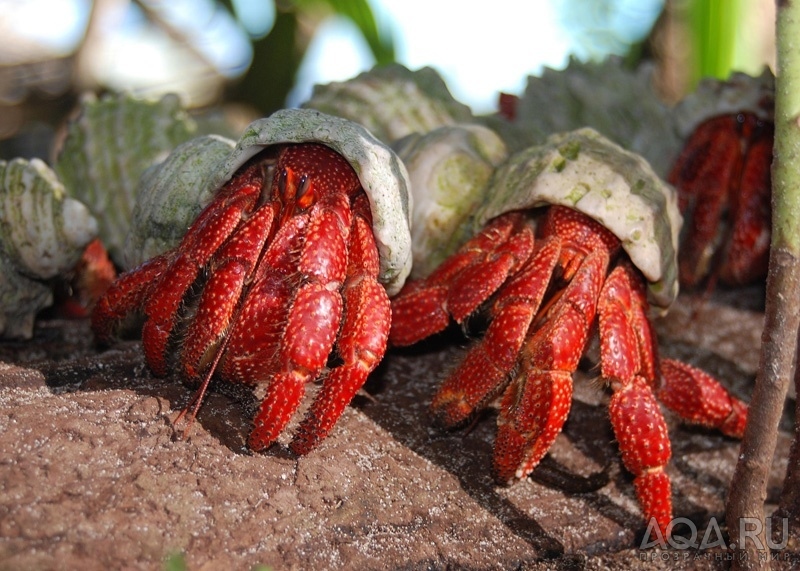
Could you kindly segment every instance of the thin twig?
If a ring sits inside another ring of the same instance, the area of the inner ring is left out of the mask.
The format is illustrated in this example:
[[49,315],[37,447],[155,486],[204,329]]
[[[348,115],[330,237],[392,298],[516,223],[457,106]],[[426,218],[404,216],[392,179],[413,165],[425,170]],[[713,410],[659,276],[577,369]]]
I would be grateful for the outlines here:
[[767,283],[766,311],[759,369],[751,401],[748,421],[727,504],[727,522],[731,540],[735,545],[734,569],[766,569],[770,566],[764,512],[768,477],[777,441],[778,427],[795,362],[800,311],[800,124],[800,57],[796,42],[800,34],[800,1],[777,0],[777,61],[775,111],[775,144],[772,171],[773,186],[772,203],[773,211],[770,268]]

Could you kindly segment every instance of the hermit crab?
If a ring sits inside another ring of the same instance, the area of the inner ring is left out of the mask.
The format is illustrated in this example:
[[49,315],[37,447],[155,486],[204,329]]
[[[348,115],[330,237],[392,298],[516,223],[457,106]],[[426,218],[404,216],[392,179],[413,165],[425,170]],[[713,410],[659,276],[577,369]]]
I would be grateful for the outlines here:
[[757,78],[738,72],[725,81],[708,79],[674,109],[677,127],[686,144],[666,178],[678,191],[680,208],[686,220],[679,259],[680,283],[692,287],[707,279],[710,288],[717,281],[729,285],[744,285],[765,279],[767,271],[771,230],[771,169],[774,132],[773,114],[774,78],[767,69]]
[[[494,474],[503,484],[526,477],[549,450],[570,412],[573,375],[595,329],[600,341],[600,377],[611,392],[609,413],[625,467],[634,474],[634,488],[647,520],[654,519],[665,534],[671,518],[671,485],[665,469],[671,454],[667,428],[658,401],[689,421],[715,427],[736,438],[742,435],[747,407],[706,373],[681,362],[659,358],[654,330],[648,315],[650,304],[665,310],[677,294],[676,252],[680,221],[674,191],[654,174],[646,160],[615,145],[590,128],[549,137],[546,143],[515,153],[495,170],[470,214],[447,222],[454,231],[470,227],[459,247],[427,276],[408,282],[392,303],[393,319],[390,344],[407,346],[444,329],[452,320],[464,326],[471,315],[483,310],[489,323],[484,334],[442,384],[432,400],[432,414],[444,428],[459,427],[492,403],[499,402],[498,428],[494,450]],[[447,196],[452,190],[413,187],[417,209],[428,196]],[[441,185],[441,175],[428,178]],[[412,180],[420,179],[410,168]]]
[[[210,202],[197,216],[177,247],[151,258],[118,279],[99,302],[92,315],[92,327],[99,342],[110,343],[117,325],[130,313],[141,310],[145,317],[142,334],[145,359],[155,375],[167,375],[175,365],[187,379],[204,380],[193,401],[198,406],[207,382],[215,372],[225,381],[258,387],[265,392],[247,443],[254,450],[264,449],[275,441],[299,406],[306,383],[322,378],[322,386],[289,446],[297,454],[307,453],[324,438],[385,352],[390,324],[390,295],[399,291],[411,267],[407,172],[394,153],[358,124],[311,110],[282,110],[249,126],[211,181],[197,183],[214,190]],[[188,176],[169,160],[171,176]],[[169,191],[169,184],[152,173],[149,178]]]

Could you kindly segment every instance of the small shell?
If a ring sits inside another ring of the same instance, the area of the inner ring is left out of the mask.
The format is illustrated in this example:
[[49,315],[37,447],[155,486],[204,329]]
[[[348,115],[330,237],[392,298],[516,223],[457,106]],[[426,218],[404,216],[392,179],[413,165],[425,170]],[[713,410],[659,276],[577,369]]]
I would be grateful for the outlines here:
[[393,151],[374,137],[360,124],[311,109],[283,109],[266,118],[256,120],[247,127],[223,169],[219,171],[214,187],[220,187],[249,159],[268,146],[289,143],[318,142],[327,145],[346,159],[355,170],[370,201],[373,217],[373,230],[380,256],[380,279],[390,296],[399,291],[411,269],[410,201],[408,174],[404,165]]
[[176,246],[193,221],[210,201],[216,189],[216,173],[223,168],[235,145],[234,141],[213,135],[207,135],[195,138],[177,147],[163,162],[148,169],[142,176],[132,217],[132,224],[126,240],[123,269],[130,269]]
[[66,138],[56,160],[54,169],[64,184],[69,195],[79,199],[90,208],[100,224],[100,237],[115,261],[122,264],[124,241],[131,223],[131,217],[135,202],[135,192],[142,174],[150,166],[165,158],[170,151],[193,136],[196,126],[183,109],[177,96],[168,94],[158,101],[137,99],[127,93],[98,99],[90,95],[83,98],[79,116],[68,125]]
[[441,126],[472,121],[472,113],[469,107],[455,100],[436,70],[426,67],[413,72],[400,64],[391,64],[375,68],[347,81],[315,86],[312,96],[302,107],[320,110],[327,114],[342,117],[362,124],[380,140],[389,143],[415,132],[425,133]]
[[454,126],[443,126],[423,135],[416,133],[397,141],[393,146],[408,169],[414,197],[412,216],[412,243],[413,261],[412,276],[417,279],[426,276],[466,239],[466,222],[475,208],[484,198],[486,184],[494,171],[508,156],[506,145],[494,131],[478,124],[462,124]]
[[71,270],[78,261],[87,244],[97,236],[98,224],[86,207],[79,201],[66,197],[64,188],[50,168],[39,159],[26,160],[16,159],[9,162],[0,161],[0,335],[9,338],[31,338],[35,314],[52,303],[52,294],[49,286],[43,282]]
[[766,120],[772,121],[774,116],[774,100],[775,78],[768,66],[759,76],[755,77],[739,72],[734,73],[726,80],[708,78],[701,80],[695,91],[688,95],[676,105],[673,113],[677,131],[680,137],[685,140],[689,137],[696,127],[709,118],[724,114],[733,114],[743,111],[749,111]]
[[600,222],[617,236],[631,259],[649,281],[650,299],[656,306],[666,309],[678,294],[676,253],[681,222],[675,190],[657,176],[645,159],[621,148],[592,129],[585,128],[568,133],[550,136],[546,144],[529,148],[514,155],[496,171],[488,186],[486,202],[476,211],[473,221],[473,231],[478,231],[488,220],[508,211],[560,204],[577,210]]

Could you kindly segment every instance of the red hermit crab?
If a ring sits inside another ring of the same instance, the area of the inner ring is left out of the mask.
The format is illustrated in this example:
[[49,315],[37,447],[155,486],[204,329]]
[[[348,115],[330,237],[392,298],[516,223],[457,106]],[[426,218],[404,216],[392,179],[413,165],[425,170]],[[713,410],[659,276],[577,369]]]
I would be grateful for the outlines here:
[[[130,313],[141,310],[145,316],[142,336],[146,362],[157,376],[169,375],[176,355],[180,372],[194,381],[217,373],[224,381],[264,387],[264,395],[247,444],[258,451],[274,442],[299,406],[306,383],[322,377],[322,386],[290,445],[294,453],[305,454],[324,438],[385,352],[390,323],[389,294],[400,288],[409,270],[410,256],[406,171],[393,152],[357,124],[310,110],[285,110],[250,124],[211,185],[217,188],[211,201],[193,222],[178,246],[153,258],[120,277],[98,303],[91,321],[97,340],[109,343],[119,322]],[[186,169],[167,168],[171,174]],[[198,405],[204,386],[195,398]]]
[[[474,312],[484,309],[489,321],[486,333],[442,384],[432,402],[432,415],[447,428],[463,425],[479,410],[499,401],[498,429],[494,449],[494,472],[503,483],[526,477],[549,450],[570,412],[573,374],[595,329],[600,339],[600,377],[612,391],[608,408],[625,467],[633,474],[636,493],[647,520],[654,518],[664,533],[671,518],[671,487],[665,467],[670,457],[670,441],[659,401],[689,421],[715,427],[732,436],[742,435],[747,407],[704,372],[674,360],[659,359],[654,331],[648,315],[649,301],[665,309],[677,295],[676,248],[680,221],[674,191],[657,177],[643,159],[616,146],[591,129],[584,129],[549,138],[546,144],[515,153],[493,173],[482,199],[467,221],[454,221],[452,229],[472,228],[476,233],[425,278],[409,282],[392,302],[393,320],[389,343],[406,346],[444,329],[452,319],[463,326]],[[412,186],[417,202],[451,191],[416,187]],[[412,181],[425,180],[408,167]],[[441,176],[431,176],[428,180],[440,185]]]
[[687,221],[679,257],[679,274],[681,283],[693,287],[706,277],[730,285],[743,285],[764,278],[767,272],[771,227],[771,169],[774,123],[750,111],[714,116],[704,121],[694,130],[668,176],[668,180],[678,191],[680,209]]
[[742,73],[734,73],[726,80],[706,79],[672,111],[676,131],[685,144],[666,177],[678,190],[679,207],[685,219],[679,257],[679,276],[681,284],[692,288],[705,280],[711,289],[717,280],[726,285],[744,285],[765,279],[768,264],[771,228],[771,169],[774,132],[773,108],[774,92],[774,78],[767,68],[760,76],[753,77]]

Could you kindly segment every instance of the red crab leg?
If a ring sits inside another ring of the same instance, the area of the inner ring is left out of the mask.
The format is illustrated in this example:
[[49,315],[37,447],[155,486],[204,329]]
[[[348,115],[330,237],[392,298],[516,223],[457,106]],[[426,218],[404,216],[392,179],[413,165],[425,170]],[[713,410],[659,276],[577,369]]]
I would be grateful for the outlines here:
[[609,406],[610,418],[625,466],[634,476],[635,491],[647,520],[654,518],[663,533],[667,533],[672,514],[670,479],[664,469],[671,455],[667,426],[652,390],[654,353],[653,337],[646,315],[647,305],[642,280],[633,268],[626,264],[613,269],[601,293],[598,307],[601,345],[601,371],[603,379],[610,383],[613,393]]
[[255,165],[236,178],[220,191],[220,195],[203,211],[182,240],[170,265],[163,274],[156,289],[159,295],[151,296],[144,309],[147,318],[142,331],[143,349],[149,366],[155,375],[164,377],[167,373],[166,348],[186,291],[195,281],[200,270],[223,243],[239,225],[243,212],[251,209],[260,195],[263,182],[261,166]]
[[732,285],[750,283],[766,276],[768,267],[771,226],[771,174],[774,128],[770,121],[753,125],[753,132],[749,137],[749,146],[745,155],[739,187],[731,192],[731,217],[735,222],[730,229],[731,233],[730,243],[723,264],[720,269],[720,279],[725,283]]
[[332,370],[323,380],[321,388],[292,441],[291,448],[298,455],[306,454],[325,438],[350,402],[385,355],[391,319],[390,303],[385,290],[377,281],[379,270],[379,258],[370,223],[364,217],[356,216],[351,234],[348,277],[343,289],[346,312],[337,344],[338,353],[343,362]]
[[209,277],[205,285],[193,319],[187,331],[182,356],[182,361],[186,375],[191,378],[197,377],[213,358],[218,344],[235,313],[247,281],[251,281],[252,274],[271,232],[275,214],[275,208],[269,204],[262,207],[237,230],[215,255],[209,269]]
[[505,482],[526,477],[535,467],[550,448],[563,426],[571,406],[572,390],[572,374],[577,367],[584,350],[590,328],[596,315],[596,303],[608,263],[608,252],[599,248],[587,256],[557,302],[550,309],[544,319],[527,342],[520,359],[521,369],[504,393],[500,410],[494,456],[494,467],[498,480]]
[[660,364],[663,377],[663,382],[657,393],[659,401],[686,421],[718,429],[726,435],[736,438],[742,438],[747,417],[747,404],[730,395],[726,389],[715,379],[703,371],[682,362],[670,359],[662,359]]
[[313,207],[309,217],[308,229],[297,266],[298,273],[310,281],[300,286],[289,310],[286,327],[277,352],[280,369],[271,379],[254,422],[254,427],[248,439],[249,446],[255,451],[262,450],[274,442],[300,404],[307,382],[315,380],[326,363],[339,329],[343,308],[342,298],[338,290],[346,274],[347,244],[352,216],[348,198],[341,194],[328,196]]
[[121,275],[106,291],[96,305],[92,313],[92,329],[97,341],[102,344],[111,344],[116,328],[125,317],[139,309],[152,292],[161,275],[167,267],[170,260],[167,254],[150,259],[137,268]]
[[459,324],[476,310],[478,306],[494,293],[500,285],[526,261],[533,250],[534,238],[521,213],[511,213],[493,219],[481,232],[472,238],[451,256],[426,279],[409,284],[392,302],[392,327],[389,341],[396,346],[411,345],[446,328],[452,318]]
[[233,318],[225,353],[220,364],[220,372],[224,378],[248,384],[257,384],[263,382],[279,369],[278,358],[279,348],[288,316],[294,289],[299,278],[293,275],[297,260],[296,243],[305,232],[308,222],[308,215],[298,215],[287,221],[278,231],[256,270],[255,282],[246,296],[238,317]]
[[471,348],[466,356],[440,387],[433,399],[431,409],[438,422],[446,427],[454,427],[469,418],[474,411],[490,401],[505,384],[509,374],[513,369],[532,320],[540,306],[560,251],[559,240],[547,240],[520,272],[499,290],[491,311],[492,319],[482,340]]
[[679,263],[680,280],[682,284],[694,285],[706,275],[711,249],[719,228],[722,213],[728,201],[728,192],[741,171],[741,128],[735,115],[726,115],[708,120],[695,130],[668,176],[668,181],[677,187],[680,208],[686,222],[684,245],[680,252]]

